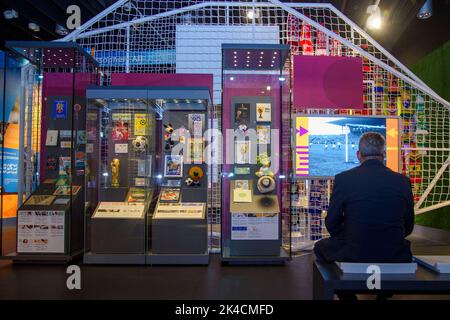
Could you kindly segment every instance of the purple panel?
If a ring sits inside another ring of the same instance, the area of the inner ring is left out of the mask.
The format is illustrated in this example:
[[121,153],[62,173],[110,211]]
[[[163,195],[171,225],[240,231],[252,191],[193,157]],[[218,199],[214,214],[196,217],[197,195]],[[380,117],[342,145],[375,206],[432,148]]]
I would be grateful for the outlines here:
[[294,56],[293,96],[294,108],[300,109],[313,108],[354,109],[363,109],[363,82],[362,59],[358,57],[313,56]]

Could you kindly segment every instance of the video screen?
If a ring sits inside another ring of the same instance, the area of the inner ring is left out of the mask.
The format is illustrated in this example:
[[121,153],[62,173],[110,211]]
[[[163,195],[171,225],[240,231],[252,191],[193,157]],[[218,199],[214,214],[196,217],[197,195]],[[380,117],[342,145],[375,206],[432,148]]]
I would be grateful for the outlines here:
[[385,163],[388,167],[397,172],[399,171],[399,118],[368,117],[346,116],[297,116],[295,119],[296,135],[295,140],[295,174],[299,177],[333,177],[337,174],[357,166],[360,164],[356,154],[360,137],[367,132],[377,132],[383,135],[386,140],[386,156]]

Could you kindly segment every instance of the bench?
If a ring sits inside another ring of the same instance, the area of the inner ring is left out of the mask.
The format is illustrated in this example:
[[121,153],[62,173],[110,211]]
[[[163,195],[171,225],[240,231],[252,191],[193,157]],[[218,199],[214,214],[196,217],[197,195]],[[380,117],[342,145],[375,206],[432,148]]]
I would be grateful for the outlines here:
[[369,290],[367,287],[367,280],[370,274],[362,273],[344,274],[336,263],[323,263],[316,260],[313,265],[313,298],[319,300],[333,300],[336,292],[360,294],[378,294],[382,293],[389,294],[428,294],[432,295],[443,294],[450,294],[450,274],[441,274],[430,271],[419,265],[416,272],[412,274],[381,274],[381,290]]

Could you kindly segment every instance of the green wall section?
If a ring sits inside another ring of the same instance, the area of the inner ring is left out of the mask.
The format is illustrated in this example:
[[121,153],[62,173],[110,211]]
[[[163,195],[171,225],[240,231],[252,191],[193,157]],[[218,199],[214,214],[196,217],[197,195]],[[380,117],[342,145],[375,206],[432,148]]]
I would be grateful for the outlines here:
[[[420,60],[415,64],[411,66],[411,70],[438,94],[446,100],[450,102],[450,41],[449,41]],[[450,205],[418,216],[416,218],[416,223],[422,225],[435,228],[450,230]]]

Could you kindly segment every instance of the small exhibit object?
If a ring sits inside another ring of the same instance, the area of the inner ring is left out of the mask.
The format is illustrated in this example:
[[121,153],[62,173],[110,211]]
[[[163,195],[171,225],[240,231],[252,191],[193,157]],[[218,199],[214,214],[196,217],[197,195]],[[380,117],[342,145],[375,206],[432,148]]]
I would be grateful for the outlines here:
[[192,137],[198,138],[203,136],[203,127],[205,116],[204,114],[189,114],[188,117],[189,124],[188,127],[190,133]]
[[160,201],[161,202],[168,202],[175,203],[179,202],[180,196],[180,189],[178,188],[164,188],[161,190]]
[[235,144],[235,163],[240,164],[246,164],[250,163],[250,141],[236,141]]
[[251,168],[249,167],[235,167],[234,170],[234,174],[239,175],[247,175],[251,173]]
[[167,177],[182,177],[183,171],[183,157],[180,155],[165,155],[164,168],[165,168],[164,172],[164,176]]
[[112,115],[112,126],[111,137],[113,141],[127,141],[129,137],[129,123],[131,120],[131,114],[123,113],[116,113]]
[[111,170],[112,181],[111,183],[112,187],[119,187],[119,183],[120,165],[120,160],[116,158],[115,158],[111,160],[110,164]]
[[135,180],[135,186],[138,187],[143,187],[148,186],[148,180],[146,178],[142,178],[136,177]]
[[249,188],[249,180],[235,180],[234,185],[235,189],[244,189],[248,190]]
[[132,187],[129,192],[128,195],[127,200],[129,203],[132,202],[145,202],[146,194],[146,193],[145,189]]
[[269,193],[275,190],[276,184],[274,178],[271,177],[266,175],[259,178],[257,182],[257,188],[261,193],[266,194],[264,193]]
[[55,198],[55,196],[49,195],[33,195],[29,197],[29,198],[26,202],[27,205],[41,205],[48,206],[52,204]]
[[188,185],[192,185],[199,186],[201,180],[204,175],[203,169],[199,166],[193,166],[188,170],[189,178],[187,179],[191,179],[191,183],[185,183]]
[[70,175],[71,171],[71,158],[69,157],[65,157],[65,156],[59,158],[59,175]]
[[46,146],[57,146],[58,136],[58,130],[47,130],[46,142]]
[[56,190],[54,191],[53,195],[57,196],[66,195],[70,195],[70,190],[72,190],[72,195],[76,195],[81,188],[81,186],[72,186],[70,189],[70,186],[58,186]]
[[140,153],[144,153],[146,150],[148,145],[148,141],[146,137],[142,136],[137,136],[132,142],[133,150],[136,152]]
[[65,205],[69,203],[70,199],[71,198],[56,198],[56,199],[53,204],[56,205]]
[[247,203],[252,202],[252,191],[248,189],[241,189],[237,188],[233,190],[233,198],[234,202],[239,203]]
[[60,143],[60,147],[63,148],[68,149],[72,148],[72,141],[61,141]]
[[164,124],[164,140],[166,144],[165,146],[165,150],[170,150],[172,149],[174,145],[174,141],[172,139],[172,134],[174,133],[174,129],[172,124],[170,123],[168,124]]
[[81,130],[77,131],[77,144],[86,144],[86,131],[84,130]]
[[256,110],[257,114],[256,118],[257,122],[270,122],[271,120],[271,104],[269,103],[257,103],[256,106]]
[[47,158],[46,166],[48,170],[56,170],[57,165],[57,161],[56,157],[49,155]]
[[140,136],[145,135],[147,135],[148,132],[149,122],[148,116],[145,114],[135,114],[134,117],[134,135]]
[[115,144],[115,153],[119,153],[124,154],[128,153],[128,144],[126,143],[117,143],[119,144]]
[[425,267],[435,272],[440,273],[449,274],[450,272],[450,256],[414,256],[414,260],[418,263]]

